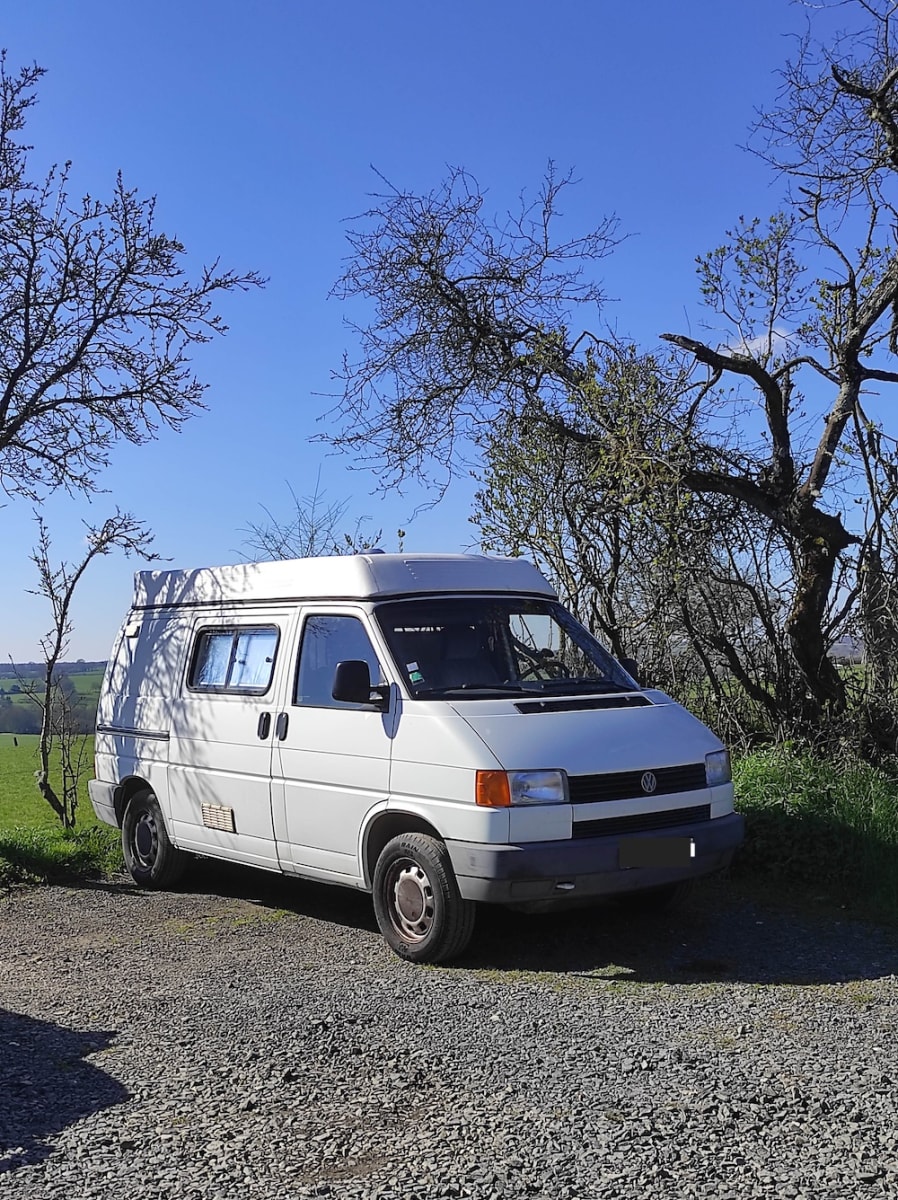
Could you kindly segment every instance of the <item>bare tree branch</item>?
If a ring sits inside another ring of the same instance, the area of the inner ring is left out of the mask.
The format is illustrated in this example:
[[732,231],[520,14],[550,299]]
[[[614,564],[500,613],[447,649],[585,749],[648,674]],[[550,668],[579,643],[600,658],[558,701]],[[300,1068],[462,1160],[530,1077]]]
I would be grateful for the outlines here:
[[[76,746],[78,734],[73,711],[63,692],[57,668],[67,652],[72,631],[71,608],[77,586],[92,561],[98,556],[110,554],[115,548],[150,561],[159,557],[150,551],[152,536],[147,527],[130,514],[117,511],[100,526],[85,525],[87,548],[79,562],[52,564],[49,528],[43,517],[35,513],[39,539],[30,556],[37,570],[38,586],[30,593],[49,602],[53,622],[50,630],[41,641],[44,663],[43,681],[30,693],[41,710],[41,727],[39,741],[40,770],[37,774],[38,789],[66,828],[74,827],[78,798],[79,764],[84,765],[83,752],[79,753]],[[55,746],[59,749],[63,784],[58,790],[51,781],[51,757]]]
[[191,370],[192,349],[227,329],[214,305],[221,294],[262,285],[258,274],[221,271],[215,262],[192,280],[184,269],[184,245],[155,228],[155,200],[141,198],[118,177],[110,200],[70,199],[68,165],[35,184],[28,179],[28,146],[18,140],[43,72],[35,66],[10,75],[4,55],[0,57],[0,489],[34,499],[54,488],[89,491],[117,439],[140,444],[154,437],[162,425],[176,429],[201,407],[205,386]]

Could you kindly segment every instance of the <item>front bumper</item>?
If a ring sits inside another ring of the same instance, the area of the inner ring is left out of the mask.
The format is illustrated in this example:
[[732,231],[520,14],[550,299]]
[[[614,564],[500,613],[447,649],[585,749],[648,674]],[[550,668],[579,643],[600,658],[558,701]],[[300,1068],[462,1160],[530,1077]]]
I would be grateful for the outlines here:
[[116,785],[94,779],[88,782],[88,789],[91,803],[98,820],[115,827],[119,827],[119,821],[116,813],[115,802]]
[[[608,896],[641,890],[708,875],[727,866],[744,837],[744,820],[740,814],[734,813],[698,824],[674,827],[651,833],[505,845],[451,841],[446,843],[462,897],[469,900],[503,904],[522,904],[557,901],[560,906],[581,898]],[[696,851],[688,866],[621,868],[618,861],[621,841],[658,836],[692,838]]]

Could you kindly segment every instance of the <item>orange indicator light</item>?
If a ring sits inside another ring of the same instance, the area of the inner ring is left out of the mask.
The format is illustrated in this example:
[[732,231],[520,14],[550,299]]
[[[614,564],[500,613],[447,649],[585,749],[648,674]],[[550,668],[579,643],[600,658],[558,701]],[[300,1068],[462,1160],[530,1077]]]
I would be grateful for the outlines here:
[[511,798],[508,777],[506,772],[497,770],[479,770],[476,774],[475,794],[476,804],[480,806],[493,808],[508,807],[511,803]]

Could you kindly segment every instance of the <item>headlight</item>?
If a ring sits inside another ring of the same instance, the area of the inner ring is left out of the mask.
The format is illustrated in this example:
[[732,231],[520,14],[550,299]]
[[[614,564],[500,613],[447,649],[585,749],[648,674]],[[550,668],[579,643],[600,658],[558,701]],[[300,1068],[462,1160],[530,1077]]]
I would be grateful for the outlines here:
[[512,805],[521,805],[563,803],[567,802],[566,774],[559,770],[525,771],[509,772],[509,781]]
[[729,783],[732,779],[730,756],[728,751],[724,749],[706,755],[706,778],[707,786],[711,787]]
[[566,772],[558,770],[539,770],[535,771],[476,771],[475,797],[477,805],[485,807],[506,807],[510,805],[537,805],[568,802]]

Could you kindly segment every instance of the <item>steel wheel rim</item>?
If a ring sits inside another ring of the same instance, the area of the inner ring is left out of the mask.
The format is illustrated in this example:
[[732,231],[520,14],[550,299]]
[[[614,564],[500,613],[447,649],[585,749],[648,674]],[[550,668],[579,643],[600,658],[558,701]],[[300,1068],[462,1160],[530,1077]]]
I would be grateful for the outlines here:
[[430,934],[434,920],[434,894],[430,880],[420,864],[409,858],[402,858],[392,865],[388,876],[386,890],[390,919],[395,930],[407,942],[421,942]]
[[150,869],[154,866],[157,856],[159,839],[157,826],[152,814],[147,811],[142,811],[138,816],[133,829],[130,841],[132,852],[138,864],[143,868]]

